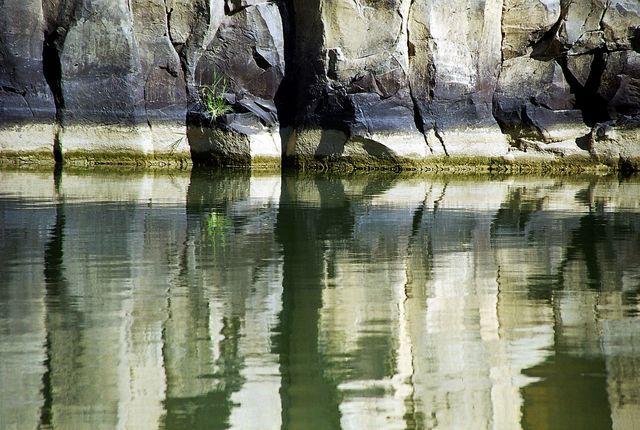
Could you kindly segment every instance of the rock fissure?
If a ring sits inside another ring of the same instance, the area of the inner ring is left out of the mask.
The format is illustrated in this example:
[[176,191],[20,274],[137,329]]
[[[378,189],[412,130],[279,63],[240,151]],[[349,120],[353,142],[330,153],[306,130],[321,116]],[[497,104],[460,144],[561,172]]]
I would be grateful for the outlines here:
[[53,96],[55,107],[55,112],[52,148],[53,156],[56,163],[61,163],[63,160],[60,135],[63,122],[63,114],[65,107],[65,102],[62,87],[62,66],[60,58],[60,50],[64,43],[64,38],[66,35],[66,30],[61,31],[57,28],[45,34],[42,54],[43,74],[50,90]]
[[411,34],[409,28],[409,22],[411,15],[412,8],[414,4],[415,0],[411,0],[405,17],[401,15],[407,44],[407,60],[408,68],[405,72],[407,79],[410,97],[413,105],[413,110],[414,122],[417,129],[422,135],[426,146],[432,155],[434,151],[427,137],[424,125],[424,121],[417,98],[414,93],[413,86],[411,80],[411,73],[413,57],[415,56],[415,47],[411,41]]
[[[187,78],[188,74],[188,68],[183,50],[185,44],[174,41],[171,24],[173,11],[174,9],[169,7],[168,0],[164,0],[165,18],[165,31],[172,47],[179,60],[182,71],[184,84],[188,95],[189,93],[189,83]],[[178,77],[178,72],[170,68],[170,66],[166,66],[166,70],[174,77]],[[188,106],[189,100],[185,100]]]
[[551,61],[556,59],[568,51],[567,47],[558,37],[561,30],[566,24],[567,17],[570,7],[573,2],[572,0],[562,0],[561,5],[560,14],[558,19],[553,25],[539,40],[532,44],[531,58],[541,61]]
[[605,50],[599,49],[593,53],[593,59],[590,67],[590,71],[585,83],[581,84],[568,66],[567,57],[562,57],[557,60],[562,70],[566,80],[576,98],[575,105],[582,112],[583,118],[586,124],[591,127],[600,122],[605,122],[611,119],[607,110],[607,101],[601,96],[597,92],[600,87],[602,76],[606,68],[607,63]]
[[437,139],[440,143],[444,152],[445,156],[449,157],[450,156],[449,152],[445,143],[445,141],[439,130],[438,126],[434,124],[434,134]]

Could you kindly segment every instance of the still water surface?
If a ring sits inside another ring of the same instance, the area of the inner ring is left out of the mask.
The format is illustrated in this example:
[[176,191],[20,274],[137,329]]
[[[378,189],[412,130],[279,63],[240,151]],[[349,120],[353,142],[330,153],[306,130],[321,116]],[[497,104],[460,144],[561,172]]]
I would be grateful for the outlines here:
[[638,429],[640,420],[640,180],[631,178],[424,177],[373,175],[349,177],[187,173],[175,174],[92,172],[45,173],[0,171],[0,429],[362,429]]

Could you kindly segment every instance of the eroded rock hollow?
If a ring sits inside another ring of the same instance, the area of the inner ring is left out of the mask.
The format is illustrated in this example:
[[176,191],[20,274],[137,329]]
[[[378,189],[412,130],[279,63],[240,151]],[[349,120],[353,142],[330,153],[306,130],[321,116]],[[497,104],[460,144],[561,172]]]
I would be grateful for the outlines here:
[[[301,166],[324,166],[337,162],[357,167],[431,166],[458,160],[486,163],[563,163],[638,168],[640,157],[640,3],[636,0],[88,0],[4,0],[0,2],[0,158],[7,160],[52,160],[87,163],[190,163],[252,166],[291,164]],[[218,110],[211,108],[202,91],[213,88]]]

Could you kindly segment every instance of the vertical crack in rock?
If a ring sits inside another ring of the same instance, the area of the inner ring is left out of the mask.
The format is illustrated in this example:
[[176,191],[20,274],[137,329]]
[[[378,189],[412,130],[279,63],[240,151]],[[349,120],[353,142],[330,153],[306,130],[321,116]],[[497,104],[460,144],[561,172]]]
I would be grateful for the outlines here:
[[541,61],[552,61],[566,54],[568,49],[561,41],[558,36],[566,21],[570,6],[574,0],[562,0],[561,5],[560,16],[554,25],[533,45],[533,49],[531,54],[531,58]]
[[277,112],[279,125],[281,129],[293,125],[296,108],[296,103],[291,102],[296,99],[297,75],[294,70],[296,45],[295,47],[296,32],[293,0],[283,0],[276,2],[281,18],[283,26],[284,56],[284,77],[275,95],[274,100]]
[[602,13],[599,20],[599,25],[600,31],[605,31],[605,27],[604,20],[607,13],[611,5],[611,0],[606,0]]
[[445,142],[445,141],[439,129],[438,125],[434,123],[434,134],[440,143],[446,156],[448,157],[449,155]]
[[[179,60],[180,64],[183,74],[183,78],[188,99],[190,90],[188,83],[187,74],[188,73],[186,61],[184,57],[184,50],[177,48],[182,45],[176,42],[175,42],[172,35],[171,20],[173,9],[168,6],[168,0],[164,0],[165,10],[165,29],[166,33],[171,45]],[[185,100],[186,104],[188,105],[189,100]]]
[[43,49],[43,72],[47,83],[53,95],[56,112],[55,117],[55,126],[53,140],[53,154],[54,158],[57,163],[62,162],[62,149],[60,143],[60,129],[62,121],[62,114],[64,107],[64,99],[62,91],[62,74],[59,53],[56,47],[58,33],[54,31],[50,34],[45,34]]
[[443,137],[441,132],[437,121],[433,115],[432,113],[433,120],[433,124],[432,124],[434,135],[440,143],[444,153],[448,158],[449,154],[449,153],[445,143],[444,137]]
[[[409,79],[411,95],[417,114],[414,118],[419,123],[427,145],[434,155],[441,152],[432,145],[431,136],[435,136],[442,147],[442,152],[448,156],[448,151],[444,144],[444,140],[438,130],[437,117],[433,111],[433,101],[435,97],[436,77],[436,62],[434,56],[437,45],[427,24],[414,16],[419,13],[414,9],[425,5],[420,1],[412,0],[409,10],[407,27],[410,75]],[[411,31],[412,24],[416,27]]]
[[581,111],[585,122],[588,126],[592,127],[597,123],[611,120],[607,107],[608,103],[598,92],[607,63],[607,53],[602,47],[592,52],[593,58],[590,68],[589,76],[583,86],[571,71],[568,65],[568,60],[566,56],[560,57],[557,61],[562,70],[566,80],[570,87],[571,91],[576,96],[576,108]]
[[[568,55],[566,51],[562,53],[560,57],[556,59],[562,70],[566,80],[576,98],[576,108],[582,112],[584,122],[591,127],[600,122],[609,121],[611,118],[608,111],[607,104],[607,100],[598,93],[607,65],[608,54],[606,46],[601,46],[589,52],[578,55],[592,55],[593,57],[589,70],[589,74],[583,85],[571,71],[568,62]],[[599,22],[599,27],[602,32],[605,28],[604,19],[610,5],[610,1],[607,1],[600,17]],[[566,20],[566,15],[571,2],[566,5],[567,10],[562,10]]]
[[411,75],[412,69],[412,63],[416,53],[416,48],[411,40],[410,23],[412,12],[412,10],[416,0],[411,0],[405,17],[403,17],[403,24],[406,34],[408,71],[407,69],[407,79],[409,91],[413,106],[414,121],[417,129],[423,136],[425,143],[431,154],[434,154],[434,150],[431,145],[427,137],[424,118],[421,111],[418,98],[415,93]]
[[510,133],[508,131],[504,123],[498,113],[499,108],[498,105],[499,101],[497,95],[497,86],[499,85],[505,61],[505,41],[506,37],[505,26],[505,10],[507,6],[503,0],[502,4],[500,21],[501,31],[500,56],[500,62],[496,79],[496,87],[494,90],[492,102],[492,115],[497,124],[500,129],[502,134],[506,137],[507,141],[511,147],[516,147],[514,136]]
[[[199,60],[213,39],[220,22],[215,22],[218,12],[224,13],[221,0],[191,0],[188,7],[184,2],[175,4],[169,0],[163,0],[165,7],[166,32],[172,47],[177,54],[184,77],[187,95],[187,106],[191,105],[199,100],[198,92],[194,74]],[[174,20],[176,13],[178,17]]]
[[634,34],[631,38],[631,46],[634,51],[640,53],[640,27],[639,27],[634,30]]
[[82,5],[82,1],[68,1],[61,4],[44,1],[42,5],[45,25],[43,48],[42,52],[43,74],[53,96],[56,110],[53,148],[54,158],[57,163],[61,163],[63,160],[60,136],[63,127],[64,113],[66,106],[66,102],[64,98],[61,54],[65,45],[68,30],[77,23],[79,9]]
[[149,112],[148,104],[147,86],[145,81],[145,85],[143,87],[143,92],[144,108],[146,123],[150,130],[154,129],[153,128],[150,117]]

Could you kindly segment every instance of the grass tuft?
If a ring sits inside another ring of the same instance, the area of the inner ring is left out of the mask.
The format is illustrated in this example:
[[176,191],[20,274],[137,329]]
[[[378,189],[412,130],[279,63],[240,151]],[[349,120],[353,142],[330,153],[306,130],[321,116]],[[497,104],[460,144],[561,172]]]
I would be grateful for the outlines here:
[[228,86],[226,78],[222,76],[220,76],[214,71],[212,75],[212,83],[202,86],[200,92],[202,103],[207,112],[214,118],[233,112],[232,106],[227,102],[224,96],[227,91]]

